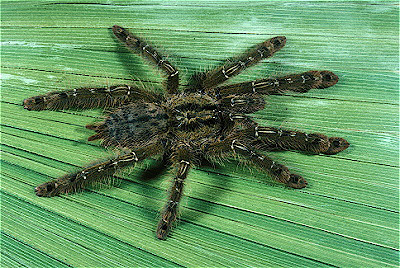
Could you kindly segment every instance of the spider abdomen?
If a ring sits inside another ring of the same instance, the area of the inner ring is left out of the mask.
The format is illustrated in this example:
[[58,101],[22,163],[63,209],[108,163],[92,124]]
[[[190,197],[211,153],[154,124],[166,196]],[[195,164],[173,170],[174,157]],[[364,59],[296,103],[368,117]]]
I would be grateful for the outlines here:
[[108,130],[108,138],[123,145],[133,144],[137,146],[157,138],[160,133],[165,133],[167,125],[167,115],[162,108],[152,103],[134,103],[123,107],[110,114],[105,121],[105,125]]
[[114,145],[112,146],[128,147],[130,148],[149,143],[160,138],[167,130],[167,120],[168,116],[162,108],[153,103],[133,103],[122,107],[109,114],[105,120],[96,126],[90,125],[86,127],[94,130],[99,133],[91,137],[91,140],[96,139],[104,139],[103,143],[107,146]]

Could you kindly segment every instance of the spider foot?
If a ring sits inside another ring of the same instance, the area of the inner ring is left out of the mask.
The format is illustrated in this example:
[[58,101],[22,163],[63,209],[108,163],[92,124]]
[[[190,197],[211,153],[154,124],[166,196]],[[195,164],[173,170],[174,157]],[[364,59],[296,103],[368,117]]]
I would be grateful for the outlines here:
[[330,154],[329,155],[338,153],[348,148],[350,144],[344,139],[339,137],[332,137],[330,138],[329,139],[329,148],[324,152],[322,153],[326,154]]
[[338,153],[348,148],[350,144],[344,139],[339,137],[330,137],[330,138],[322,134],[315,133],[313,134],[308,134],[307,136],[307,140],[305,150],[310,152],[326,154],[330,155]]
[[270,166],[270,171],[273,176],[273,178],[279,182],[283,183],[287,186],[292,188],[299,189],[306,187],[308,183],[307,182],[304,178],[298,175],[294,174],[291,173],[289,169],[285,166],[280,164],[278,164],[273,161],[272,163],[273,163],[271,167]]
[[34,110],[44,110],[45,108],[45,98],[42,96],[36,96],[25,99],[23,102],[24,108],[25,109],[29,111]]
[[299,189],[306,187],[308,183],[307,182],[304,178],[300,176],[295,174],[291,174],[288,181],[286,183],[287,186],[292,188]]
[[55,181],[51,181],[42,184],[36,187],[35,190],[36,195],[40,197],[51,197],[55,196],[59,193],[58,189],[58,185]]
[[274,50],[278,51],[279,50],[285,46],[286,42],[286,37],[284,36],[276,36],[278,37],[274,37],[269,40],[273,45],[274,46]]
[[161,240],[166,240],[168,234],[171,228],[171,225],[169,223],[162,220],[161,220],[158,226],[157,231],[157,238]]
[[321,89],[330,87],[334,85],[338,82],[339,79],[337,75],[330,71],[325,71],[309,71],[309,73],[313,75],[316,82],[316,87]]

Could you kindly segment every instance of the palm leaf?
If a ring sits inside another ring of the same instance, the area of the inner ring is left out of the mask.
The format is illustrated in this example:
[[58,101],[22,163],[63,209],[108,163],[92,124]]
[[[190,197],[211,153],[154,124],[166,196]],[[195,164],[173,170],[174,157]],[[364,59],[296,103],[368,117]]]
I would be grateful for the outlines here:
[[[1,195],[2,266],[56,267],[67,266],[149,266],[153,267],[186,266],[334,266],[377,267],[398,265],[399,239],[399,151],[398,2],[258,1],[173,1],[119,1],[75,2],[35,1],[29,2],[3,1],[1,5],[2,19],[2,86],[1,111],[2,137]],[[141,83],[149,87],[158,87],[162,78],[135,55],[129,54],[112,38],[110,28],[114,23],[129,28],[167,53],[172,61],[188,74],[204,69],[238,53],[251,45],[276,35],[285,35],[288,39],[287,46],[273,58],[246,72],[234,80],[239,81],[317,69],[331,70],[339,75],[340,81],[335,87],[313,91],[304,95],[290,94],[269,97],[267,108],[253,116],[262,124],[345,137],[352,144],[349,149],[335,156],[297,154],[292,152],[270,154],[309,180],[309,188],[293,190],[273,182],[263,174],[240,167],[234,161],[218,169],[200,167],[191,172],[180,222],[171,237],[165,242],[156,240],[154,233],[157,216],[166,196],[169,181],[167,173],[154,180],[144,180],[146,166],[139,167],[123,178],[117,187],[48,199],[35,197],[33,190],[34,186],[75,169],[97,158],[111,154],[97,144],[87,143],[86,138],[92,133],[84,125],[96,121],[101,115],[100,111],[55,111],[27,112],[20,105],[24,98],[59,89],[118,83]]]

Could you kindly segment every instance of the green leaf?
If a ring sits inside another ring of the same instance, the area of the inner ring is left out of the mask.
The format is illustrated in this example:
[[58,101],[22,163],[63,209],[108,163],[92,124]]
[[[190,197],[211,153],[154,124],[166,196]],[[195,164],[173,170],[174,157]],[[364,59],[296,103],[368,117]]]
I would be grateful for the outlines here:
[[[31,1],[2,1],[1,58],[2,73],[1,112],[1,236],[1,265],[5,267],[27,266],[32,267],[113,267],[122,266],[141,267],[280,266],[291,267],[306,266],[399,267],[399,7],[397,1],[156,1]],[[351,145],[347,150],[334,156],[301,154],[294,152],[274,152],[269,154],[309,180],[309,187],[299,190],[288,189],[259,172],[249,170],[232,161],[220,168],[197,167],[189,175],[179,223],[167,241],[156,240],[154,232],[159,211],[166,197],[171,174],[162,174],[157,180],[145,180],[147,167],[155,164],[151,159],[123,177],[114,188],[92,189],[79,194],[50,198],[37,198],[32,190],[36,185],[74,170],[96,159],[113,154],[97,144],[85,141],[92,132],[83,127],[102,117],[101,111],[25,111],[21,105],[24,98],[55,90],[94,85],[100,86],[119,83],[138,83],[150,88],[160,88],[162,77],[136,55],[130,54],[113,38],[110,27],[115,24],[123,26],[155,45],[187,75],[208,68],[256,43],[277,35],[285,35],[288,41],[285,48],[274,56],[235,78],[232,82],[313,70],[331,70],[341,77],[337,86],[304,94],[291,94],[267,97],[267,108],[253,115],[263,125],[296,129],[347,138]]]

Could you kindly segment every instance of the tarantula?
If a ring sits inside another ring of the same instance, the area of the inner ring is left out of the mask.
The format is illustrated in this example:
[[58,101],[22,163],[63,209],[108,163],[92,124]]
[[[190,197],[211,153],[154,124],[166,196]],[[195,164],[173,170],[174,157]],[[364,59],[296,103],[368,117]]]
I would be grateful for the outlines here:
[[266,172],[274,179],[293,188],[304,188],[307,184],[306,180],[299,175],[291,173],[287,167],[274,161],[258,151],[293,150],[318,154],[335,154],[346,149],[350,145],[344,138],[330,137],[317,133],[309,134],[297,131],[260,126],[247,115],[265,108],[263,95],[280,94],[286,91],[291,91],[304,93],[313,88],[326,88],[336,84],[339,78],[331,71],[312,71],[271,79],[264,79],[222,86],[220,84],[261,60],[272,56],[286,44],[286,39],[283,35],[272,38],[257,45],[235,58],[230,60],[212,70],[195,74],[190,77],[188,86],[183,89],[179,88],[179,70],[151,46],[122,27],[116,25],[111,28],[115,36],[130,50],[139,54],[166,73],[165,93],[150,92],[140,87],[129,85],[119,85],[95,88],[79,88],[71,90],[51,92],[47,94],[28,98],[23,101],[24,108],[30,110],[53,110],[74,108],[83,109],[102,107],[109,110],[104,121],[85,126],[97,132],[87,140],[103,139],[103,145],[124,148],[117,156],[91,164],[78,171],[40,185],[35,188],[36,195],[50,197],[60,194],[78,191],[90,184],[111,176],[118,170],[159,154],[177,169],[169,194],[168,200],[162,211],[157,230],[157,237],[165,240],[177,216],[178,206],[183,193],[184,183],[190,169],[205,160],[209,162],[221,161],[229,157],[238,157]]

